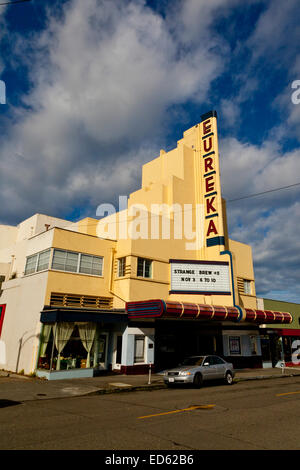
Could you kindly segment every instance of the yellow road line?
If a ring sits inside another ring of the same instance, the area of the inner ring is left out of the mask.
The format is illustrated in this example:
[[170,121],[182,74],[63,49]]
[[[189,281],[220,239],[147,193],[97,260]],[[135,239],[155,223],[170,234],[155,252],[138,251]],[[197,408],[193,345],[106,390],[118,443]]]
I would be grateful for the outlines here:
[[215,405],[214,404],[210,404],[208,405],[203,405],[193,406],[188,408],[166,412],[155,414],[144,416],[138,417],[138,419],[143,419],[148,418],[165,415],[183,412],[189,411],[197,409],[210,409],[214,408]]
[[294,394],[299,394],[300,392],[300,391],[297,391],[293,392],[288,392],[275,395],[279,397],[280,396],[282,396]]

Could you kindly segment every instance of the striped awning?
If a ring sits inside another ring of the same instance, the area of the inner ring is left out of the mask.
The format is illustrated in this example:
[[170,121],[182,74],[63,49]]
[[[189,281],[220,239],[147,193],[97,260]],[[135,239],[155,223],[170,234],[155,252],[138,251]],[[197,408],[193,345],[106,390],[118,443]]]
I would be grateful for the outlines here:
[[223,306],[215,306],[206,304],[202,304],[174,301],[154,300],[131,302],[126,303],[126,309],[129,319],[133,320],[140,319],[145,319],[166,318],[176,319],[180,318],[185,319],[190,319],[228,321],[238,322],[243,321],[259,324],[282,323],[292,323],[292,317],[290,313],[284,312],[265,310],[261,310]]

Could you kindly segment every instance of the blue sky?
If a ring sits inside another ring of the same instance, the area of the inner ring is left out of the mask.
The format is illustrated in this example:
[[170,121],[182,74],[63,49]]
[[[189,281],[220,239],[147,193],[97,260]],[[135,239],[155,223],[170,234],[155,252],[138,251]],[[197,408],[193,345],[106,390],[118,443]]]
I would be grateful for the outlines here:
[[[37,212],[74,220],[87,215],[94,217],[100,202],[116,202],[119,194],[128,194],[140,187],[141,165],[157,156],[161,148],[168,150],[175,147],[185,130],[199,122],[201,114],[213,108],[218,111],[219,139],[223,196],[228,200],[300,182],[300,104],[292,104],[292,82],[300,79],[300,12],[298,0],[190,0],[33,0],[27,3],[0,7],[0,79],[5,81],[7,89],[7,105],[0,105],[1,140],[0,145],[0,223],[15,224]],[[300,186],[253,198],[227,203],[230,237],[249,244],[253,249],[257,293],[262,296],[300,302],[299,238]]]

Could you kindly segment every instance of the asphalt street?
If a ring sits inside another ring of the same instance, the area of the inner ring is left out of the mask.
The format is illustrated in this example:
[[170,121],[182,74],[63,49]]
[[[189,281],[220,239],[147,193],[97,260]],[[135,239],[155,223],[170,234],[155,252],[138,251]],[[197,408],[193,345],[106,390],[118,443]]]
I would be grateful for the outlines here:
[[210,450],[298,450],[300,446],[299,433],[300,407],[300,376],[280,379],[240,382],[231,386],[221,385],[207,385],[200,389],[188,388],[179,388],[93,396],[39,400],[34,400],[22,403],[3,401],[0,410],[0,449],[67,450],[170,450],[174,451],[203,449]]

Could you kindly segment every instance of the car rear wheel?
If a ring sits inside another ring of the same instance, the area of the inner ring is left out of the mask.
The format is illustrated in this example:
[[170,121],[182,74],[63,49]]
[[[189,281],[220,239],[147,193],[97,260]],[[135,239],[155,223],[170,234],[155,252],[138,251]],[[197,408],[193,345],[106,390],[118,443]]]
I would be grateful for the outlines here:
[[195,387],[200,388],[203,384],[203,379],[201,374],[200,373],[196,373],[194,377],[193,383]]
[[232,373],[228,371],[227,373],[226,371],[225,379],[225,383],[229,385],[231,385],[233,382],[233,377]]

